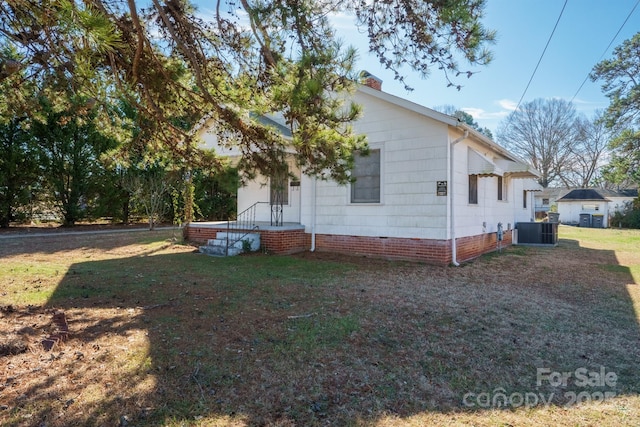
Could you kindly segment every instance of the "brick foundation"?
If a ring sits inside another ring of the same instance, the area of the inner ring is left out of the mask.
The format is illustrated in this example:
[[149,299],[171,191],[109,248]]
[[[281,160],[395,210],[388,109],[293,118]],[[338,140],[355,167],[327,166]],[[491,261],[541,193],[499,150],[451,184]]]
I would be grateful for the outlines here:
[[[456,239],[457,245],[457,258],[458,262],[462,262],[470,260],[483,254],[498,250],[497,233],[487,233],[485,234],[460,238]],[[502,247],[510,246],[512,243],[512,230],[504,232],[502,244]]]
[[[316,234],[316,251],[341,253],[351,255],[369,256],[393,260],[401,260],[418,261],[446,265],[452,262],[451,242],[446,240],[355,236]],[[311,249],[311,235],[304,232],[304,229],[285,229],[281,230],[256,230],[261,236],[261,246],[273,254],[291,254],[305,251]],[[480,235],[460,238],[456,239],[457,243],[457,258],[458,262],[468,261],[481,255],[498,249],[496,233],[488,233]],[[226,227],[200,227],[195,223],[185,227],[184,232],[185,239],[197,243],[204,243],[209,239],[215,238],[218,231],[225,232]],[[504,232],[502,247],[512,245],[512,230]]]
[[283,231],[265,230],[259,231],[261,235],[261,242],[262,246],[272,253],[279,254],[290,254],[302,252],[308,250],[310,246],[306,242],[306,237],[307,235],[303,229],[297,230],[289,230]]
[[210,239],[215,239],[217,231],[223,231],[222,228],[200,227],[196,225],[188,225],[183,228],[183,236],[185,240],[195,243],[200,244],[204,244]]
[[[306,243],[307,239],[304,229],[265,230],[244,230],[248,232],[255,232],[260,234],[261,246],[268,251],[275,254],[291,254],[305,251],[309,249],[309,245]],[[214,227],[209,226],[203,227],[195,223],[187,225],[184,229],[184,238],[189,241],[196,243],[202,244],[206,243],[208,239],[215,239],[218,232],[227,232],[226,226]],[[234,233],[239,230],[233,230]]]
[[448,264],[451,260],[451,249],[449,241],[445,240],[419,239],[374,237],[329,235],[316,235],[316,251],[335,252],[356,255],[362,255],[397,260],[425,261],[440,264]]
[[[327,235],[316,235],[316,250],[320,251],[377,257],[387,259],[417,261],[446,265],[452,262],[451,244],[449,240],[394,238],[354,236]],[[468,261],[481,255],[498,249],[496,232],[456,239],[457,243],[457,258],[458,262]],[[506,231],[503,236],[502,247],[510,246],[512,242],[512,231]]]

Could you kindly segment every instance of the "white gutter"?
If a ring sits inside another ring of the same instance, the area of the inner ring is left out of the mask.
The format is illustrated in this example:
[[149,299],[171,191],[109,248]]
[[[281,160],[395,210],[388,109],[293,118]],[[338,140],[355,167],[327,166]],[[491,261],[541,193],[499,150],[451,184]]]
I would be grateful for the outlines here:
[[317,177],[313,176],[312,204],[312,208],[311,231],[311,247],[309,251],[314,252],[316,248],[316,205]]
[[454,211],[455,207],[454,198],[455,193],[453,180],[454,180],[453,172],[454,164],[454,146],[468,137],[469,133],[468,130],[464,130],[464,135],[454,140],[450,144],[450,163],[449,172],[450,194],[449,200],[450,202],[450,233],[452,245],[451,244],[452,256],[452,263],[455,267],[460,265],[457,261],[457,249],[455,231],[455,216]]

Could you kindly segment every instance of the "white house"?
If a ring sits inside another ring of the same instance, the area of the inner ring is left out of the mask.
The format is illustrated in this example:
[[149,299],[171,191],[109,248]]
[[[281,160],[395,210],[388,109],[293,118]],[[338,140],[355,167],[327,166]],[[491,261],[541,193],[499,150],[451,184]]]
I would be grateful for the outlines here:
[[616,212],[624,209],[626,203],[633,201],[638,195],[638,190],[629,190],[615,191],[611,190],[587,188],[588,189],[574,189],[569,191],[562,197],[557,200],[558,211],[561,223],[570,224],[576,224],[582,226],[605,228],[609,226],[610,217]]
[[[264,246],[273,252],[286,253],[309,250],[367,255],[395,259],[419,260],[444,264],[455,263],[468,260],[512,242],[512,231],[516,223],[532,221],[534,217],[533,191],[540,190],[536,180],[540,174],[516,156],[457,119],[363,84],[352,96],[354,101],[363,107],[363,114],[353,125],[355,132],[366,134],[370,150],[370,156],[357,157],[353,174],[356,183],[343,185],[302,175],[293,161],[289,165],[293,179],[289,179],[282,194],[282,211],[273,202],[275,179],[261,177],[238,190],[238,212],[252,211]],[[191,223],[186,232],[189,239],[203,241],[225,228],[222,223]],[[215,129],[206,124],[199,131],[205,147],[213,148],[217,153],[233,157],[241,153],[218,146]],[[497,242],[499,223],[504,233],[502,242]],[[271,117],[278,129],[278,117]],[[278,227],[271,226],[274,216]]]
[[535,193],[534,192],[535,213],[536,219],[542,219],[546,218],[549,211],[551,211],[554,206],[557,210],[557,200],[568,193],[572,189],[565,187],[549,187]]

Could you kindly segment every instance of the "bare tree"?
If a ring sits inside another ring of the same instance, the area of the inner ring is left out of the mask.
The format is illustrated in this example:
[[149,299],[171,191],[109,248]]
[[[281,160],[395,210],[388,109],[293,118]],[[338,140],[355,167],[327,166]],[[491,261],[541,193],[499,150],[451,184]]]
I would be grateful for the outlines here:
[[510,114],[506,120],[499,126],[497,133],[497,141],[530,162],[541,174],[539,181],[540,185],[545,188],[555,181],[560,181],[563,170],[569,162],[573,155],[573,150],[580,133],[578,118],[573,104],[565,100],[559,99],[537,99],[522,105],[518,110]]
[[154,229],[156,223],[165,212],[167,208],[166,197],[171,187],[164,170],[157,168],[149,168],[149,169],[132,172],[125,181],[125,188],[131,194],[132,200],[142,208],[147,216],[150,230]]
[[567,162],[560,175],[560,179],[565,186],[570,187],[579,187],[584,188],[595,184],[596,179],[604,162],[609,142],[612,138],[612,133],[603,120],[603,111],[597,111],[593,118],[589,119],[582,117],[578,119],[579,129],[579,133],[574,145],[571,149],[572,154],[567,160]]

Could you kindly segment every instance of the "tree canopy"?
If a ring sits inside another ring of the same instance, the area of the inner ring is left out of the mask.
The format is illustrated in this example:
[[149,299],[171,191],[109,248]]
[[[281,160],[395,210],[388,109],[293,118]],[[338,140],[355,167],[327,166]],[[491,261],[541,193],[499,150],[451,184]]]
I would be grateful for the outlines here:
[[608,176],[618,182],[623,181],[628,178],[640,185],[640,32],[630,39],[625,41],[614,50],[613,58],[604,60],[596,65],[591,74],[592,80],[602,80],[602,90],[609,99],[610,104],[606,111],[604,119],[608,127],[614,130],[617,135],[611,142],[613,153],[609,170]]
[[[238,144],[243,152],[242,168],[270,175],[282,158],[285,145],[294,144],[296,158],[306,174],[325,175],[342,182],[348,179],[353,150],[365,148],[363,137],[354,134],[348,124],[360,114],[356,105],[346,105],[335,94],[351,90],[358,74],[354,68],[356,52],[339,41],[327,15],[344,11],[353,15],[357,25],[369,35],[369,49],[405,84],[405,73],[412,70],[424,78],[434,69],[444,73],[450,85],[460,88],[460,77],[471,77],[475,67],[489,63],[490,55],[486,48],[495,36],[481,25],[485,0],[411,1],[390,0],[386,2],[289,0],[280,1],[250,0],[211,2],[216,11],[208,20],[187,0],[137,2],[133,0],[98,0],[42,2],[11,0],[0,3],[0,81],[11,80],[8,91],[25,81],[34,82],[58,112],[68,106],[63,98],[87,99],[87,107],[114,120],[109,104],[123,98],[138,110],[139,138],[160,143],[187,162],[199,162],[198,152],[193,147],[191,128],[206,113],[216,121],[218,133],[229,144]],[[292,142],[255,119],[256,114],[282,113],[294,136]],[[462,60],[470,70],[459,65]]]
[[493,135],[490,129],[486,127],[483,128],[478,122],[476,122],[472,115],[452,105],[443,105],[434,107],[435,110],[455,117],[481,133],[491,139],[493,139]]

